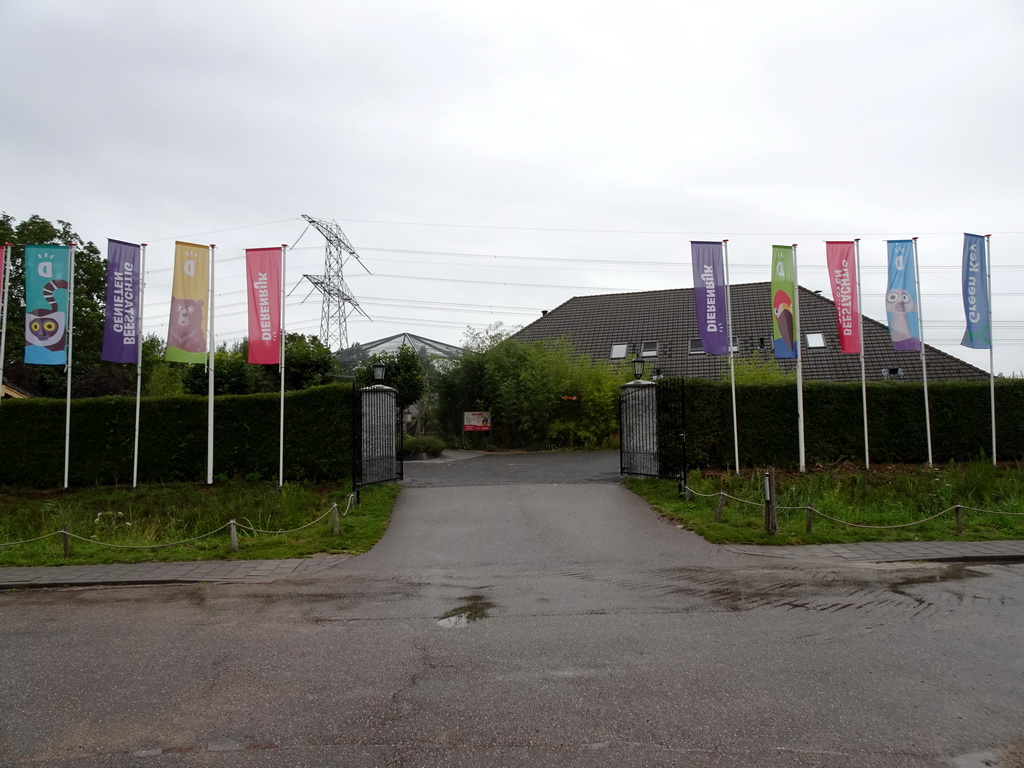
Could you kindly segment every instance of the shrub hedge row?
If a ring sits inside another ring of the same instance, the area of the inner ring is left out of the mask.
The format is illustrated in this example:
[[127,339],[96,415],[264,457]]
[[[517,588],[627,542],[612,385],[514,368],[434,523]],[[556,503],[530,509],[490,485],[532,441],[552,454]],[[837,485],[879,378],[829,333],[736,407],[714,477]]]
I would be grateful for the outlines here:
[[[337,481],[351,476],[352,386],[338,384],[285,393],[285,478],[290,480]],[[205,481],[207,461],[207,398],[202,396],[142,398],[140,411],[139,482],[182,481]],[[43,488],[62,487],[64,470],[65,400],[26,399],[4,402],[0,408],[0,485]],[[76,486],[131,483],[136,401],[132,398],[108,397],[73,400],[71,410],[69,483]],[[279,463],[279,395],[275,394],[216,396],[214,411],[214,476],[277,478]]]
[[[694,379],[663,379],[658,382],[659,453],[663,474],[677,474],[683,466],[684,448],[680,434],[687,434],[685,449],[688,467],[727,467],[734,464],[731,393],[729,383]],[[794,383],[737,385],[737,413],[741,465],[795,467],[799,464],[796,388]],[[807,466],[826,465],[845,461],[864,462],[864,434],[861,384],[810,382],[804,385],[805,450]],[[988,382],[941,382],[928,384],[933,461],[972,460],[991,453],[990,391]],[[923,388],[919,383],[881,382],[867,385],[869,446],[872,463],[918,463],[928,460]],[[1010,379],[995,382],[997,454],[1000,461],[1024,458],[1024,380]]]

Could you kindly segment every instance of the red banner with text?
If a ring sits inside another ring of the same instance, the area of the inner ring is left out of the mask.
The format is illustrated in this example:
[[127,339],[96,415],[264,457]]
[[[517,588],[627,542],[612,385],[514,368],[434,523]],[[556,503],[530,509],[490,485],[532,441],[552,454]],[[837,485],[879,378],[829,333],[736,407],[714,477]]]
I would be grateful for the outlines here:
[[861,350],[857,284],[854,242],[826,242],[826,251],[827,265],[832,292],[837,314],[837,326],[841,352],[858,354]]
[[248,306],[248,362],[254,364],[279,364],[281,356],[281,278],[282,248],[246,249],[246,263]]

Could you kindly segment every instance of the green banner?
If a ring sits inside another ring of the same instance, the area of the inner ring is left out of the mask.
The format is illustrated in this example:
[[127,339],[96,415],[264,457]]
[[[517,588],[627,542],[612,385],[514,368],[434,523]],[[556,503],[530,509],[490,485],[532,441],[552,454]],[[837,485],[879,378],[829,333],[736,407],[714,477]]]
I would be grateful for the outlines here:
[[795,307],[796,291],[794,255],[792,246],[774,245],[772,255],[772,270],[771,293],[772,299],[774,352],[776,358],[797,358],[798,321]]
[[209,292],[209,272],[210,250],[209,246],[177,242],[172,284],[172,295],[168,335],[165,357],[167,361],[201,364],[207,361],[207,327]]

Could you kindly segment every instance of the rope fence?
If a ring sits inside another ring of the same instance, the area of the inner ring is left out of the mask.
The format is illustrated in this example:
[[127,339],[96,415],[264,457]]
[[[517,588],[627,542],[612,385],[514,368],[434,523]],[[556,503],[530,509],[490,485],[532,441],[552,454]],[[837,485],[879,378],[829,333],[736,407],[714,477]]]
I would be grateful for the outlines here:
[[774,468],[770,468],[764,475],[764,493],[761,501],[753,501],[737,497],[722,491],[715,493],[701,493],[686,485],[680,484],[688,497],[695,496],[705,498],[718,498],[718,503],[715,515],[715,522],[722,522],[724,508],[727,502],[732,501],[764,508],[765,530],[771,534],[778,534],[777,511],[804,511],[806,533],[812,533],[814,517],[818,516],[838,524],[855,528],[882,530],[906,528],[926,523],[953,511],[955,518],[957,535],[963,532],[963,511],[996,515],[1024,517],[1024,512],[1011,512],[985,509],[956,504],[932,515],[912,522],[888,525],[880,525],[852,522],[828,514],[809,505],[801,506],[776,506],[775,477]]
[[232,551],[237,552],[239,547],[238,540],[238,528],[259,535],[280,535],[294,533],[311,527],[331,515],[333,536],[340,535],[340,517],[346,516],[353,508],[355,497],[354,492],[348,496],[345,512],[339,512],[338,504],[334,503],[326,512],[314,520],[297,528],[273,531],[260,529],[232,520],[213,530],[188,539],[167,543],[143,545],[130,545],[110,543],[72,533],[65,527],[58,531],[25,540],[9,542],[0,542],[0,548],[31,543],[57,536],[62,538],[65,557],[71,557],[70,540],[75,539],[102,547],[135,550],[150,550],[178,546],[195,542],[217,534],[228,528]]

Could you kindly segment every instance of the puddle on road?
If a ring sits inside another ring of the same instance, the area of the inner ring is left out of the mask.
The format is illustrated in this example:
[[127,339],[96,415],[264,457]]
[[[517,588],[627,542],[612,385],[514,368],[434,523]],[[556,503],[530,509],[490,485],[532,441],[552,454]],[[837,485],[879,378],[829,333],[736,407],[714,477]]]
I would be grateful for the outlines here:
[[453,628],[465,626],[472,622],[488,617],[490,611],[496,606],[480,595],[470,595],[460,599],[461,604],[439,617],[438,625],[445,628]]
[[982,572],[971,570],[971,565],[978,565],[974,563],[953,563],[940,568],[905,578],[891,585],[889,589],[895,593],[907,587],[932,583],[940,583],[954,581],[959,581],[986,576]]

